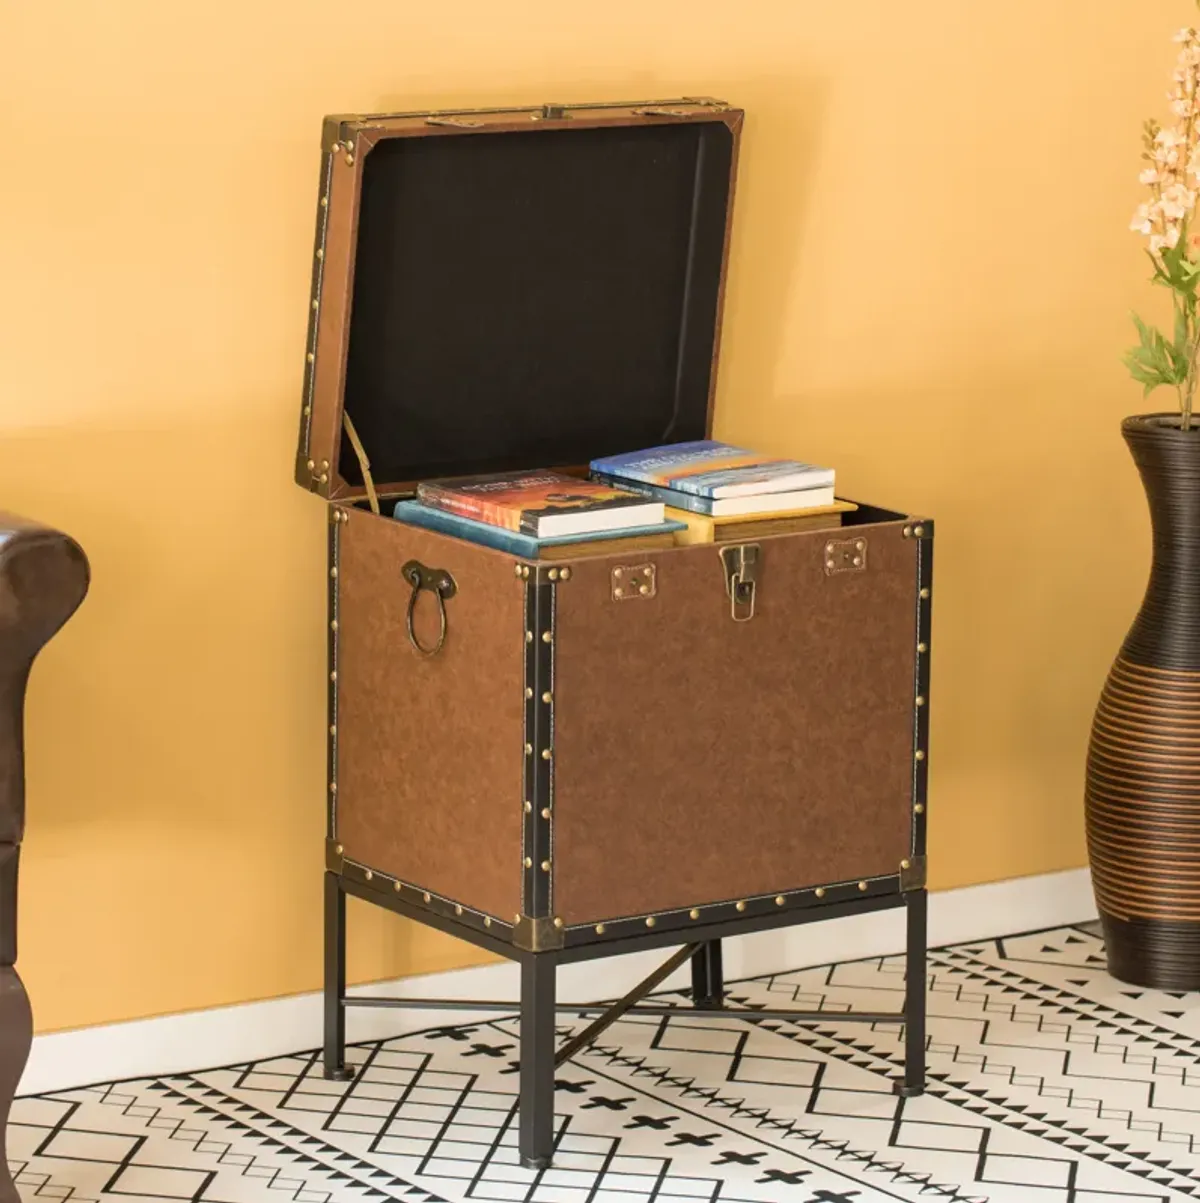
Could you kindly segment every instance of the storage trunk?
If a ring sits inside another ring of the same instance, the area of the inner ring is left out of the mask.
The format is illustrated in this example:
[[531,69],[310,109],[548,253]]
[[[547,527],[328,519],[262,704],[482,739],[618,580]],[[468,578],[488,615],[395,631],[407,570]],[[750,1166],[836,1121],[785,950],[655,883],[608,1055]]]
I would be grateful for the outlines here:
[[[326,1070],[341,1073],[344,892],[352,892],[520,960],[534,966],[669,942],[706,941],[703,993],[721,998],[715,936],[906,903],[923,948],[926,754],[932,523],[860,502],[839,525],[727,544],[577,554],[551,562],[522,559],[392,519],[391,508],[424,478],[552,466],[580,472],[593,457],[709,436],[741,114],[719,100],[688,101],[326,119],[297,482],[329,501],[329,786]],[[534,1164],[548,1155],[544,1116],[526,1133],[524,1115],[536,1105],[522,1068],[522,1154]]]

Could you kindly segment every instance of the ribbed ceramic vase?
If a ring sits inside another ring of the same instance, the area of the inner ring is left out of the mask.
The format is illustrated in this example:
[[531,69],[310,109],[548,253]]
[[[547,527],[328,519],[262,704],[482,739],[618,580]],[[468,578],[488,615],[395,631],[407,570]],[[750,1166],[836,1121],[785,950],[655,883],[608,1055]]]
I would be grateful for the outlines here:
[[1200,429],[1182,431],[1177,414],[1126,418],[1121,429],[1140,473],[1148,500],[1153,531],[1153,561],[1145,599],[1108,676],[1094,719],[1087,764],[1086,815],[1089,855],[1111,975],[1129,983],[1175,991],[1200,989]]

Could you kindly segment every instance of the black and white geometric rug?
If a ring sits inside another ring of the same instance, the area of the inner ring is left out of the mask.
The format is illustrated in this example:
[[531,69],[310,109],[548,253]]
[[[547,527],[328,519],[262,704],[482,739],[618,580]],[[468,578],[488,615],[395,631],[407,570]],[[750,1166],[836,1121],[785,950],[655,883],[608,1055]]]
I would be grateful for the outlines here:
[[[627,1017],[559,1073],[555,1167],[539,1173],[519,1167],[516,1146],[516,1019],[436,1028],[352,1049],[360,1074],[351,1084],[325,1082],[313,1051],[220,1069],[21,1098],[13,1109],[8,1148],[22,1199],[75,1203],[139,1199],[242,1203],[345,1203],[386,1199],[435,1203],[875,1203],[886,1200],[1015,1203],[1108,1203],[1200,1199],[1200,998],[1135,989],[1107,977],[1098,935],[1084,926],[955,947],[930,953],[929,1093],[906,1102],[890,1092],[903,1061],[898,1028],[838,1023],[839,1010],[900,1008],[903,966],[899,957],[802,970],[731,986],[734,1001],[829,1010],[829,1024],[805,1030],[781,1021]],[[583,1024],[564,1015],[563,1035]]]

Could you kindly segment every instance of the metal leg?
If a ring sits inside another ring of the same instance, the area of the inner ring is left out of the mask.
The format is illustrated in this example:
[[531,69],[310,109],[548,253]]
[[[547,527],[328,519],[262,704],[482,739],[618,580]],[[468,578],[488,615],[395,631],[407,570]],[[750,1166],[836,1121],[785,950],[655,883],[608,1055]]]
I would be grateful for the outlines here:
[[712,940],[704,943],[692,957],[692,995],[693,1005],[699,1007],[719,1007],[723,1005],[724,990],[721,940]]
[[553,1151],[555,1067],[556,1010],[555,1002],[556,961],[548,954],[530,954],[521,961],[519,1151],[521,1164],[527,1168],[542,1169],[549,1167]]
[[926,1019],[927,892],[923,888],[906,894],[907,920],[906,990],[905,1005],[905,1070],[903,1082],[897,1084],[897,1092],[904,1097],[917,1097],[925,1092]]
[[345,916],[346,900],[337,875],[326,871],[324,878],[324,1075],[329,1080],[346,1081],[353,1079],[354,1071],[345,1065],[345,1011],[344,1004],[346,985],[345,950]]

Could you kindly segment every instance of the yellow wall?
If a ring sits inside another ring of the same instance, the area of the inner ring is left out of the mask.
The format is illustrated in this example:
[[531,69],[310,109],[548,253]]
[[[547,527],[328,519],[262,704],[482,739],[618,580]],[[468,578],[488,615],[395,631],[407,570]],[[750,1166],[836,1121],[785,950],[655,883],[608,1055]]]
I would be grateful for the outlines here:
[[[747,107],[717,433],[837,465],[845,492],[932,513],[938,518],[932,834],[933,884],[943,887],[1081,865],[1081,772],[1090,712],[1104,672],[1140,596],[1149,547],[1142,500],[1116,425],[1142,402],[1119,365],[1131,305],[1148,305],[1141,248],[1125,228],[1137,198],[1139,121],[1162,108],[1173,31],[1192,11],[1182,0],[977,2],[612,0],[602,5],[415,4],[404,0],[0,3],[0,502],[76,534],[94,561],[93,594],[35,668],[29,703],[29,827],[23,875],[21,963],[42,1031],[306,990],[318,985],[323,759],[323,512],[290,483],[305,325],[320,118],[324,112],[713,93]],[[377,914],[354,911],[351,972],[361,978],[463,963],[471,950]]]

